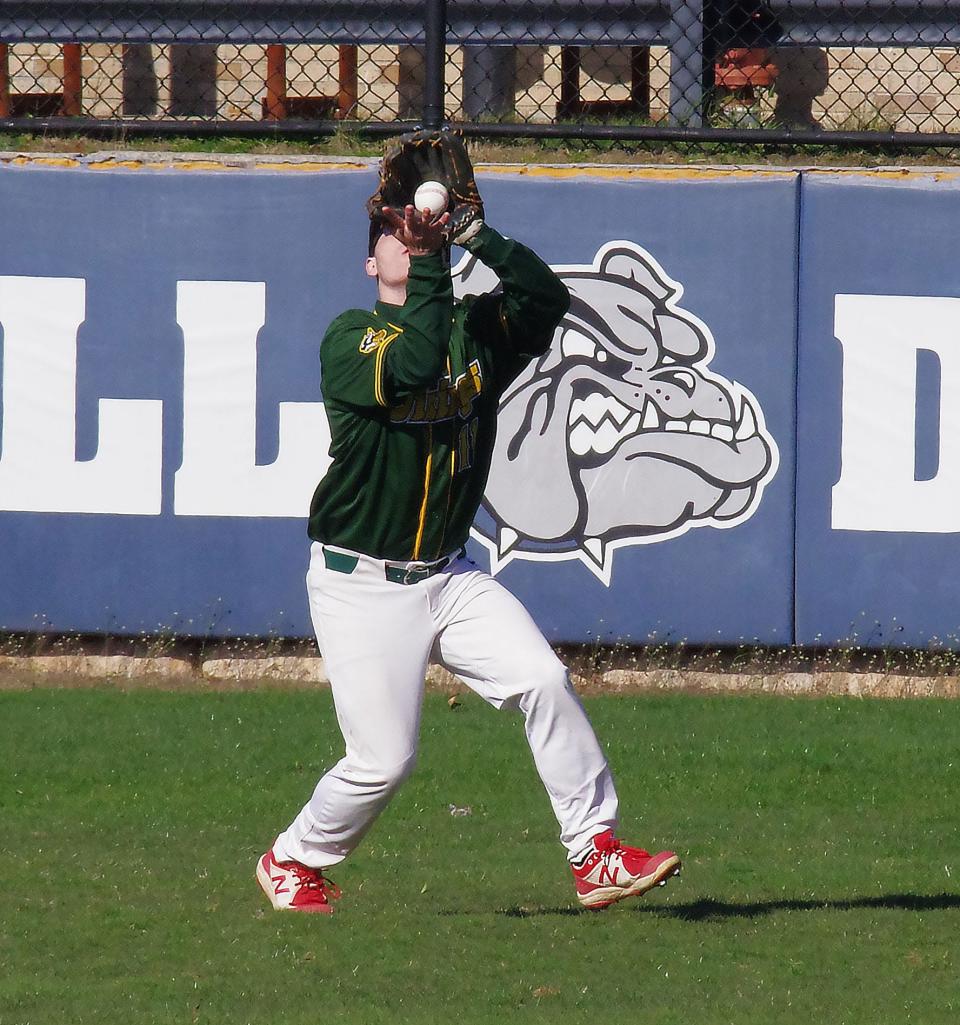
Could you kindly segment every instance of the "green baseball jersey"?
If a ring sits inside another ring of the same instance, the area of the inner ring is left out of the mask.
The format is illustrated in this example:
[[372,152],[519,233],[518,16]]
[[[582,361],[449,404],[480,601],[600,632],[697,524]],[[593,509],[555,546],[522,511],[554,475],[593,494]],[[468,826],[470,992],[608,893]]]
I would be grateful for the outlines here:
[[332,462],[312,498],[308,531],[312,539],[393,561],[432,561],[463,546],[485,489],[495,437],[499,397],[530,360],[548,350],[555,328],[569,306],[569,294],[560,279],[532,251],[484,226],[467,247],[502,280],[502,292],[454,302],[450,272],[440,254],[411,257],[406,299],[402,307],[378,301],[373,311],[349,310],[332,322],[321,343],[321,390],[330,427]]

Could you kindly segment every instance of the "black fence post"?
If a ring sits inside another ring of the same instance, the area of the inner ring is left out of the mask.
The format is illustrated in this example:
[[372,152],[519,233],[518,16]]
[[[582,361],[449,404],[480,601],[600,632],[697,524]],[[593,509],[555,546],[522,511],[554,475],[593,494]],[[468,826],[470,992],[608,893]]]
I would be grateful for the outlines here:
[[446,29],[446,0],[428,0],[425,4],[425,72],[423,118],[423,127],[427,129],[439,129],[443,123],[445,90],[444,86]]

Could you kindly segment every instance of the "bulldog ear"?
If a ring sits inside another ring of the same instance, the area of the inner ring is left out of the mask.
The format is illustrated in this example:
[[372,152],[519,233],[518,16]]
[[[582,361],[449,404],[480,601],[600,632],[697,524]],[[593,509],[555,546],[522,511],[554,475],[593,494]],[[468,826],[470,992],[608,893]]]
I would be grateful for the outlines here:
[[647,292],[657,299],[663,301],[675,294],[674,289],[669,286],[658,273],[659,269],[648,264],[636,249],[623,244],[616,244],[602,253],[599,269],[600,275],[605,278],[617,278],[622,279]]

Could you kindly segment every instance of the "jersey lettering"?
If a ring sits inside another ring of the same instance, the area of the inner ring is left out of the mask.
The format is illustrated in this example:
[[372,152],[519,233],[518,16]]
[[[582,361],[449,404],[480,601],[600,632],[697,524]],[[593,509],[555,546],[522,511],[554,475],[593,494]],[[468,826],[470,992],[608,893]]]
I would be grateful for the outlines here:
[[455,460],[455,474],[468,469],[473,465],[479,428],[479,420],[475,417],[463,425],[459,432],[456,449]]
[[449,375],[445,375],[434,388],[410,397],[392,408],[390,414],[391,421],[395,423],[431,423],[452,419],[459,415],[464,420],[471,415],[475,401],[482,391],[483,383],[479,360],[472,360],[465,372],[453,382]]

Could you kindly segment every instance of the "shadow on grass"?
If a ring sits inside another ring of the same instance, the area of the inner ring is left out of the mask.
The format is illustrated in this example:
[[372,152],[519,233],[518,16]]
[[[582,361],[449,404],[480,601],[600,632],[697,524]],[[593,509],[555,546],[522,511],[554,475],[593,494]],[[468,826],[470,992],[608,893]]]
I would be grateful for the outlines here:
[[[631,909],[636,913],[693,922],[757,918],[780,911],[845,911],[873,908],[917,912],[960,909],[960,895],[942,893],[933,895],[891,894],[863,898],[810,900],[791,899],[751,902],[729,902],[705,897],[694,901],[660,906],[637,904]],[[502,909],[498,912],[506,917],[523,918],[545,916],[572,916],[597,913],[578,907],[514,907]]]

